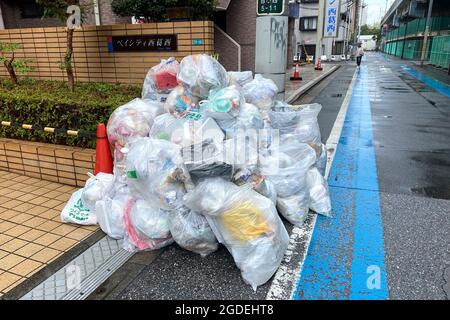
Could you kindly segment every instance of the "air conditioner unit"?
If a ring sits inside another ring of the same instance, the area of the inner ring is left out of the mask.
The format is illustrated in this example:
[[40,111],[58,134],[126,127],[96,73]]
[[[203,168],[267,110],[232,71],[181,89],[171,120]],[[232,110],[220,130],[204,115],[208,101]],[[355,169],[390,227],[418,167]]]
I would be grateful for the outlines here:
[[421,17],[425,17],[426,3],[427,2],[421,2],[417,0],[412,0],[409,6],[408,15],[412,17],[418,18]]

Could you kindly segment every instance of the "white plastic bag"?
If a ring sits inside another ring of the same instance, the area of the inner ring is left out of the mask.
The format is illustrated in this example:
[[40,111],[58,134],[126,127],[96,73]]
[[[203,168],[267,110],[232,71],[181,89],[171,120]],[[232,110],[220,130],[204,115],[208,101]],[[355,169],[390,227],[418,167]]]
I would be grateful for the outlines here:
[[119,152],[114,154],[120,159],[121,156],[120,150],[137,137],[146,137],[149,133],[155,117],[163,113],[163,109],[161,104],[157,102],[149,100],[144,100],[137,98],[121,106],[114,110],[109,119],[107,125],[107,133],[110,144]]
[[121,239],[125,236],[125,231],[124,218],[125,210],[129,207],[134,203],[134,199],[129,195],[119,194],[112,199],[108,198],[96,202],[96,213],[100,227],[108,236],[114,239]]
[[243,86],[243,91],[246,102],[252,104],[256,106],[263,112],[268,112],[273,106],[275,102],[278,90],[276,84],[270,79],[264,78],[261,74],[256,74],[254,80],[248,83]]
[[316,153],[309,145],[295,140],[289,140],[289,143],[282,139],[279,148],[279,152],[274,153],[273,157],[278,157],[278,169],[271,175],[267,175],[267,179],[273,183],[277,192],[278,197],[284,198],[292,196],[301,191],[306,189],[306,173],[311,166],[316,162]]
[[193,95],[202,99],[206,99],[208,96],[211,90],[217,90],[226,87],[229,82],[229,78],[227,72],[221,64],[210,56],[205,54],[198,54],[184,57],[180,64],[180,70],[178,74],[178,79]]
[[163,210],[144,200],[138,199],[125,207],[124,220],[125,233],[123,245],[124,249],[131,252],[146,250],[156,250],[173,243],[169,228],[169,219],[168,212]]
[[331,214],[331,201],[327,182],[321,174],[317,168],[314,167],[307,171],[307,179],[306,179],[309,192],[310,200],[310,208],[317,213],[322,214],[328,216]]
[[62,211],[60,216],[63,223],[73,223],[81,225],[93,225],[97,224],[97,217],[94,211],[89,209],[83,202],[81,198],[82,196],[83,188],[74,192],[66,205]]
[[294,195],[287,197],[283,198],[279,197],[277,199],[277,208],[280,214],[293,225],[300,226],[303,224],[306,218],[309,211],[310,198],[309,194],[309,190],[305,188],[304,190],[300,190]]
[[168,210],[179,207],[183,196],[191,183],[190,177],[188,172],[184,165],[179,146],[165,140],[146,138],[139,138],[131,144],[126,160],[128,183],[132,193],[136,194],[148,201],[154,206]]
[[193,211],[186,207],[183,206],[170,212],[169,221],[170,231],[176,243],[181,247],[185,249],[199,254],[203,257],[217,250],[218,248],[218,242],[212,230],[204,216]]
[[174,57],[170,57],[168,60],[162,59],[160,63],[149,70],[145,78],[142,91],[142,99],[147,99],[156,100],[160,101],[161,94],[168,94],[172,89],[178,85],[177,76],[178,71],[179,73],[179,63]]
[[95,203],[98,201],[103,199],[107,196],[112,196],[114,179],[114,175],[100,172],[95,176],[89,173],[90,177],[86,182],[82,192],[81,199],[82,201],[90,210],[95,211]]
[[287,232],[277,213],[274,205],[270,200],[254,191],[247,185],[239,187],[232,183],[219,178],[209,178],[199,183],[196,188],[185,196],[185,205],[192,210],[205,215],[219,242],[224,244],[228,248],[241,272],[245,282],[251,285],[254,290],[269,280],[277,270],[287,248],[289,239]]
[[240,72],[236,71],[229,71],[227,73],[229,77],[229,84],[231,85],[235,85],[239,87],[242,87],[253,80],[253,75],[252,71],[244,71]]

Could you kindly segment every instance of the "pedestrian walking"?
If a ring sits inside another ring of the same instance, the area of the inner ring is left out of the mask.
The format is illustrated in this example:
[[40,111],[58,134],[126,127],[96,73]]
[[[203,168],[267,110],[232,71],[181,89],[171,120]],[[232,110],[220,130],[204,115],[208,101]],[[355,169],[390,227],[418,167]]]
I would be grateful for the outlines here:
[[358,44],[358,47],[356,53],[356,58],[357,66],[360,67],[361,62],[362,58],[364,55],[364,51],[362,47],[361,48],[361,44]]

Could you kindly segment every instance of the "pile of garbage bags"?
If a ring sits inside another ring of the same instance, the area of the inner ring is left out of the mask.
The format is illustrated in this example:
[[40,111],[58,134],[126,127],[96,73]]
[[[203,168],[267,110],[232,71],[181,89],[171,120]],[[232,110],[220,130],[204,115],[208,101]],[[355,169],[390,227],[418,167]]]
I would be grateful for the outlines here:
[[220,242],[230,252],[245,281],[255,289],[268,281],[278,269],[288,246],[289,238],[282,218],[297,226],[302,225],[310,209],[320,214],[329,215],[331,211],[330,197],[324,173],[327,156],[325,147],[322,143],[317,118],[321,108],[319,104],[292,106],[277,100],[277,87],[273,81],[251,72],[227,72],[221,64],[210,56],[201,54],[184,57],[180,63],[174,58],[163,60],[149,71],[144,81],[141,99],[135,99],[115,110],[111,115],[107,124],[107,133],[114,157],[114,173],[91,174],[84,188],[75,192],[60,215],[63,222],[87,225],[96,224],[113,239],[123,239],[123,247],[128,251],[156,250],[174,243],[204,257],[216,251]]

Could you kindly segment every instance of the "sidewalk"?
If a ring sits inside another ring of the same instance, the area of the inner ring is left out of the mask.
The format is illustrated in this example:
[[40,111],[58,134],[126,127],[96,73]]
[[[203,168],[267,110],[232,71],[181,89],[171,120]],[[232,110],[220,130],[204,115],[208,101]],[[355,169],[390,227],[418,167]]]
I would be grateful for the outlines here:
[[74,187],[8,172],[0,171],[0,297],[28,279],[66,253],[97,230],[97,226],[79,226],[60,223],[60,213],[73,192],[78,189]]
[[307,64],[299,67],[300,76],[304,80],[296,81],[291,81],[289,78],[293,76],[294,70],[293,68],[288,68],[286,71],[285,99],[287,99],[299,88],[310,82],[315,80],[323,74],[327,72],[336,64],[332,63],[322,63],[323,71],[318,71],[314,69],[314,64]]

